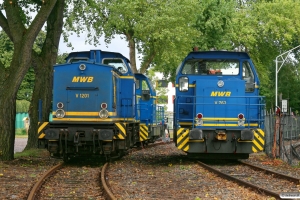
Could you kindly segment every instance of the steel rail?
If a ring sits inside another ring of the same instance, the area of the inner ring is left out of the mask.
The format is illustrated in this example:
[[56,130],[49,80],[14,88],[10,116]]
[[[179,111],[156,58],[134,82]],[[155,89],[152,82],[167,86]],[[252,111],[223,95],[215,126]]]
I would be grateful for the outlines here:
[[[108,198],[112,200],[116,200],[117,199],[111,191],[107,184],[105,176],[106,170],[108,166],[109,163],[105,163],[105,164],[102,168],[100,177],[101,183],[104,189],[104,194],[105,192],[108,197]],[[130,149],[132,150],[128,152],[131,153],[136,151],[139,151],[145,149],[152,148],[157,146],[164,145],[168,144],[169,143],[161,142],[157,142],[159,143],[154,143],[150,145],[147,145],[136,148]]]
[[280,199],[280,195],[279,194],[274,192],[257,186],[239,179],[238,179],[227,174],[223,173],[222,172],[199,161],[197,161],[199,165],[212,172],[216,174],[221,177],[225,178],[229,180],[234,181],[245,186],[250,187],[254,189],[263,194],[271,196],[277,198],[275,199]]
[[109,188],[106,182],[105,175],[106,169],[108,165],[108,163],[104,163],[106,164],[102,167],[101,174],[101,183],[104,189],[104,191],[108,196],[111,200],[115,200],[117,199],[113,194]]
[[298,184],[300,183],[300,179],[293,177],[283,174],[267,169],[257,166],[247,163],[243,161],[239,161],[241,164],[251,167],[251,168],[263,171],[267,174],[271,174],[276,177],[279,178],[287,180],[295,183]]
[[27,199],[28,200],[34,200],[37,193],[39,191],[45,180],[46,179],[51,176],[54,172],[63,167],[64,163],[61,163],[56,165],[50,169],[45,173],[43,175],[35,184],[31,190]]

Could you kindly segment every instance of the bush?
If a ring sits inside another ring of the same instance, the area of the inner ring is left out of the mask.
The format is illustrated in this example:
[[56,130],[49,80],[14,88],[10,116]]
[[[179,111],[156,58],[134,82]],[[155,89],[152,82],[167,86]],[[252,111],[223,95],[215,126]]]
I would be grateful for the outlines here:
[[19,113],[28,112],[30,104],[30,102],[25,100],[17,100],[16,103],[16,112]]

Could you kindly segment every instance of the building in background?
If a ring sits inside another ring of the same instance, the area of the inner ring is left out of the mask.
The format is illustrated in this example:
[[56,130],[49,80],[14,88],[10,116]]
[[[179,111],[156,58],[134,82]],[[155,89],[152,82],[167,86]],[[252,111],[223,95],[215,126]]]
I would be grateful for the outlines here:
[[165,108],[165,116],[166,116],[168,120],[167,121],[168,127],[171,129],[173,129],[173,117],[174,105],[175,91],[175,87],[174,83],[170,82],[169,82],[165,79],[164,78],[162,73],[160,73],[156,72],[155,75],[156,83],[155,85],[158,98],[158,105],[166,107]]

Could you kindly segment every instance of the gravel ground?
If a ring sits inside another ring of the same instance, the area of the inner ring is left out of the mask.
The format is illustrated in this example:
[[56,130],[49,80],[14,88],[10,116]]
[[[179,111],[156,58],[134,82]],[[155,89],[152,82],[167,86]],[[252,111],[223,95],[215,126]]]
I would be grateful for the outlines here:
[[[156,147],[134,152],[126,156],[121,161],[112,162],[109,167],[109,171],[107,177],[114,192],[119,198],[126,199],[225,199],[272,199],[242,187],[230,181],[226,181],[207,171],[198,166],[193,162],[181,157],[185,155],[175,147],[174,142],[167,145],[161,145]],[[0,199],[27,199],[30,189],[44,172],[62,160],[49,158],[49,153],[42,149],[40,157],[23,157],[10,161],[0,161]],[[300,177],[300,167],[292,167],[278,159],[270,159],[263,153],[251,155],[247,162],[261,166],[270,168],[276,171],[280,171],[293,176]],[[15,152],[19,152],[23,150],[27,142],[27,138],[16,138]]]
[[147,200],[170,199],[189,199],[193,200],[208,199],[264,199],[269,199],[271,198],[241,186],[233,182],[221,178],[199,166],[195,161],[187,159],[183,152],[177,149],[173,142],[166,145],[162,145],[134,152],[123,158],[122,160],[111,163],[108,168],[107,177],[110,186],[117,199],[140,199]]

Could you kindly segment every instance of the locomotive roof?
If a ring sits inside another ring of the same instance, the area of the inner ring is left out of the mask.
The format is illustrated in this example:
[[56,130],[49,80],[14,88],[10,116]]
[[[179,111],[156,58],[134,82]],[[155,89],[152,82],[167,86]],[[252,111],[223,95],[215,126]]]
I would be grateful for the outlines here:
[[247,54],[249,53],[243,52],[225,51],[195,51],[191,52],[187,55],[186,60],[188,59],[195,58],[226,58],[235,59],[233,58],[242,59],[250,59],[250,56]]
[[75,57],[81,57],[86,56],[84,57],[89,57],[91,51],[96,51],[94,52],[98,51],[101,52],[101,56],[104,58],[122,58],[126,60],[126,61],[130,63],[130,60],[126,57],[120,53],[116,52],[104,51],[98,49],[87,51],[81,51],[73,52],[69,53],[67,57],[64,59],[67,60],[70,58]]

